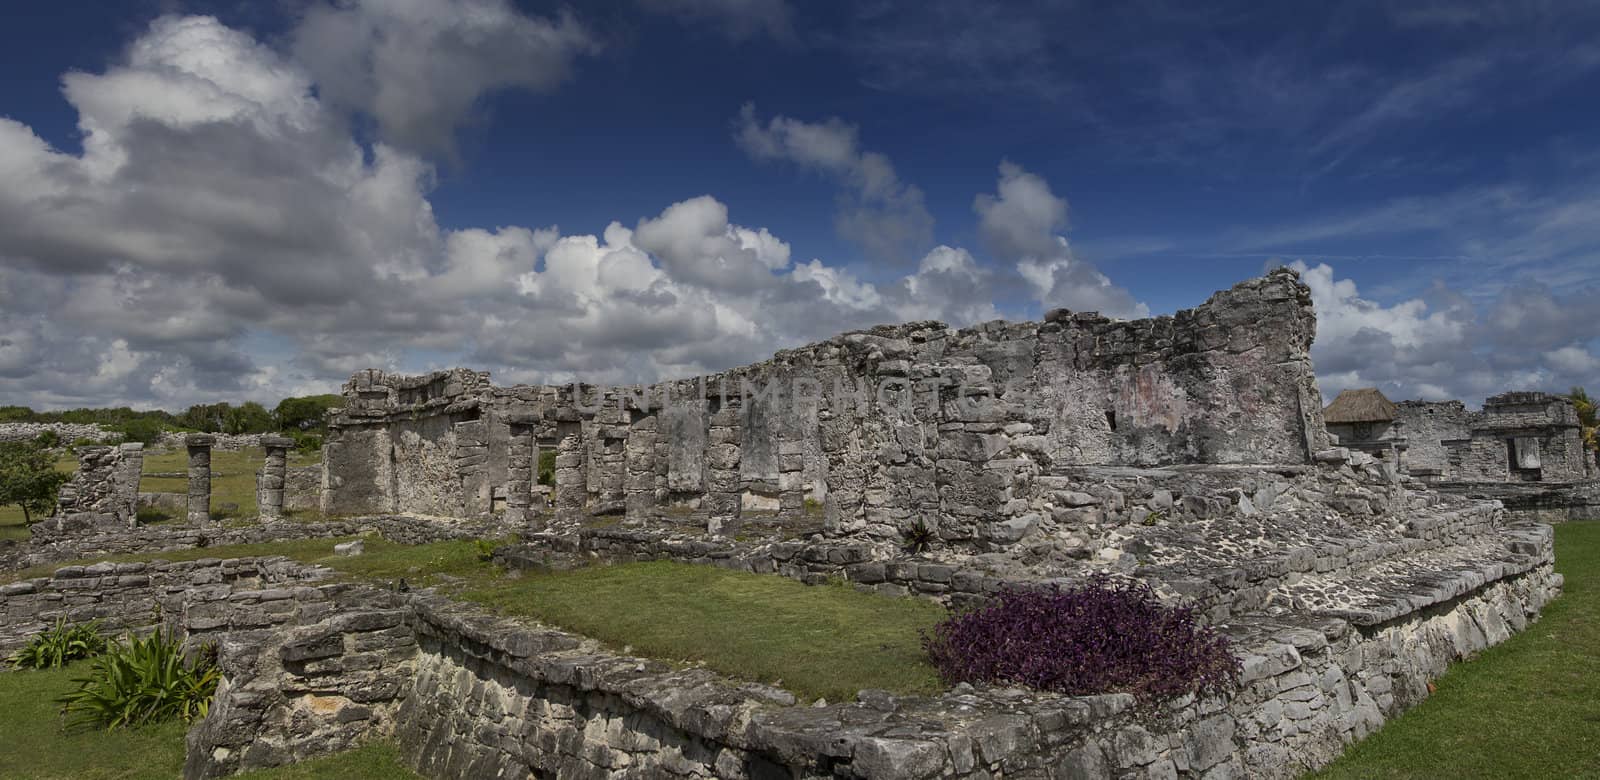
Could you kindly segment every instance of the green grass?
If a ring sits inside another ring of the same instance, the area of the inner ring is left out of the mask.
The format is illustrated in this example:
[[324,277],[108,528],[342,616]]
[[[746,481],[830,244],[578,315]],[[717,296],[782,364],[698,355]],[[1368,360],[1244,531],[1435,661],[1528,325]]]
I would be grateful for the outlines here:
[[902,693],[934,693],[942,688],[936,673],[922,655],[919,632],[943,618],[944,609],[924,599],[895,599],[860,592],[845,584],[807,586],[790,579],[673,562],[650,562],[597,567],[469,586],[460,595],[506,614],[537,618],[645,656],[677,661],[702,662],[709,668],[729,676],[780,685],[802,697],[852,701],[860,688],[880,688]]
[[0,778],[26,778],[37,780],[170,780],[180,774],[184,756],[184,724],[175,722],[134,730],[64,732],[55,698],[73,689],[72,678],[86,673],[88,664],[80,663],[64,669],[0,673]]
[[1546,607],[1541,618],[1524,632],[1452,668],[1437,683],[1437,692],[1423,703],[1391,721],[1381,731],[1353,747],[1339,760],[1314,778],[1600,778],[1600,523],[1570,523],[1556,526],[1557,569],[1566,577],[1566,594]]
[[[0,778],[38,780],[169,780],[180,775],[184,757],[185,723],[171,722],[137,729],[65,731],[55,699],[74,688],[73,678],[88,672],[89,664],[81,662],[65,669],[0,673]],[[393,745],[379,742],[342,754],[311,760],[298,765],[238,775],[256,780],[374,780],[418,777],[403,766]]]

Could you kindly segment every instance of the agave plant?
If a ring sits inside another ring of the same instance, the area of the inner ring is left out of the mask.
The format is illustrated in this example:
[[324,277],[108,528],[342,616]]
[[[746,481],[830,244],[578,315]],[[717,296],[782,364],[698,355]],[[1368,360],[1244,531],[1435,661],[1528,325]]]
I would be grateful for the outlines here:
[[936,537],[934,530],[924,521],[918,520],[911,526],[902,531],[902,547],[908,555],[916,555],[924,553],[931,549]]
[[74,680],[80,687],[57,700],[68,717],[68,727],[95,726],[109,730],[121,727],[132,727],[178,719],[188,722],[205,716],[221,675],[210,652],[199,653],[193,661],[186,660],[180,642],[158,630],[148,636],[115,643],[96,660],[89,676]]
[[82,624],[68,625],[64,618],[58,618],[54,626],[34,637],[27,645],[10,656],[8,660],[16,668],[47,669],[59,668],[74,660],[92,657],[104,652],[108,640],[100,633],[98,619]]

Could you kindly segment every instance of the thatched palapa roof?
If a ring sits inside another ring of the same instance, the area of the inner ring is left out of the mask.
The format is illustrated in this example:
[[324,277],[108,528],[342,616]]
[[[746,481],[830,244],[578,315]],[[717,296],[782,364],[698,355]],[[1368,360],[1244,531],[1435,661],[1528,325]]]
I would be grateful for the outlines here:
[[1393,421],[1397,412],[1397,407],[1376,388],[1344,389],[1324,411],[1325,424],[1349,424]]

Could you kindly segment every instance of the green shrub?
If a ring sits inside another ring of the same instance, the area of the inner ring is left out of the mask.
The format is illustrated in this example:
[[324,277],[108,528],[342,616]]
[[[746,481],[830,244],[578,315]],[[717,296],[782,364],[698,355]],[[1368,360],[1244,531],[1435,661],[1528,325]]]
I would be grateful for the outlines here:
[[74,660],[97,656],[105,650],[108,641],[99,633],[99,622],[95,620],[84,624],[67,625],[64,618],[58,618],[55,626],[35,636],[27,645],[10,656],[8,660],[16,668],[41,669],[59,668]]
[[179,641],[158,630],[151,635],[116,643],[96,659],[89,676],[75,680],[80,687],[59,699],[70,727],[95,726],[109,730],[120,727],[133,727],[179,719],[187,722],[205,716],[221,675],[216,666],[214,646],[207,646],[191,661],[186,660]]
[[314,433],[308,433],[294,428],[285,432],[295,442],[294,447],[297,452],[306,453],[318,452],[322,448],[324,440],[322,436]]
[[120,431],[123,435],[123,442],[138,442],[151,445],[158,441],[164,429],[163,424],[159,420],[147,417],[134,418],[113,426],[113,430]]

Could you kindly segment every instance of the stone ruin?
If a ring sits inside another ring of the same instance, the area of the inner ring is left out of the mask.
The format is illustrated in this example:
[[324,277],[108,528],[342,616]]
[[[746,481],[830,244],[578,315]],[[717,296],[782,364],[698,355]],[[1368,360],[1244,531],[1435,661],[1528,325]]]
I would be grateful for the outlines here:
[[1438,490],[1501,501],[1512,513],[1534,520],[1600,519],[1600,470],[1595,453],[1584,446],[1580,420],[1571,398],[1539,392],[1505,392],[1487,399],[1479,411],[1469,411],[1461,401],[1405,401],[1390,404],[1375,388],[1343,392],[1330,409],[1340,408],[1341,399],[1375,396],[1375,403],[1361,405],[1371,419],[1328,426],[1344,445],[1395,462],[1403,473],[1423,481]]
[[[1326,762],[1423,697],[1447,665],[1522,630],[1559,591],[1549,526],[1511,519],[1499,502],[1439,491],[1370,454],[1332,445],[1308,353],[1316,329],[1308,289],[1284,269],[1217,294],[1197,309],[1132,323],[1058,311],[1032,323],[995,322],[958,330],[930,322],[878,328],[779,353],[772,360],[702,378],[640,387],[493,386],[485,374],[459,369],[410,378],[366,370],[352,377],[324,450],[322,509],[333,521],[221,528],[192,523],[39,542],[0,562],[9,568],[99,554],[369,530],[400,543],[518,533],[522,541],[495,551],[503,566],[541,570],[567,561],[672,559],[965,605],[1004,587],[1037,587],[1105,573],[1147,581],[1164,600],[1195,605],[1232,643],[1243,662],[1242,687],[1230,694],[1139,708],[1127,694],[1077,697],[964,685],[931,697],[864,691],[853,702],[799,702],[788,691],[629,656],[566,632],[509,621],[431,591],[406,594],[334,580],[327,571],[278,559],[74,566],[0,587],[0,653],[56,618],[103,618],[130,629],[164,622],[193,639],[218,641],[224,680],[209,716],[189,731],[186,778],[215,777],[341,749],[370,736],[395,737],[409,763],[429,777],[1292,777]],[[553,507],[536,498],[537,460],[555,452]],[[936,533],[932,549],[914,554],[901,546],[902,533],[921,524]],[[267,468],[258,484],[266,508],[283,482]]]
[[454,517],[491,515],[500,494],[512,516],[526,514],[538,451],[556,451],[555,506],[560,515],[622,515],[639,524],[664,514],[702,516],[710,527],[723,528],[784,513],[812,512],[829,534],[891,539],[915,521],[933,524],[945,542],[978,548],[1001,547],[1050,530],[1059,521],[1042,508],[1083,467],[1274,464],[1305,466],[1328,445],[1308,349],[1316,326],[1308,295],[1292,275],[1282,273],[1220,293],[1204,306],[1169,317],[1126,322],[1056,310],[1039,323],[994,322],[959,331],[931,322],[882,327],[782,353],[768,361],[697,379],[626,388],[491,385],[486,374],[459,369],[415,377],[361,371],[345,387],[346,405],[332,420],[325,450],[329,480],[322,507],[327,514],[411,513]]
[[79,465],[72,479],[60,489],[55,515],[32,526],[34,535],[47,537],[78,534],[95,531],[113,531],[132,527],[137,524],[138,490],[143,468],[143,444],[134,442],[113,446],[99,445],[76,447]]

